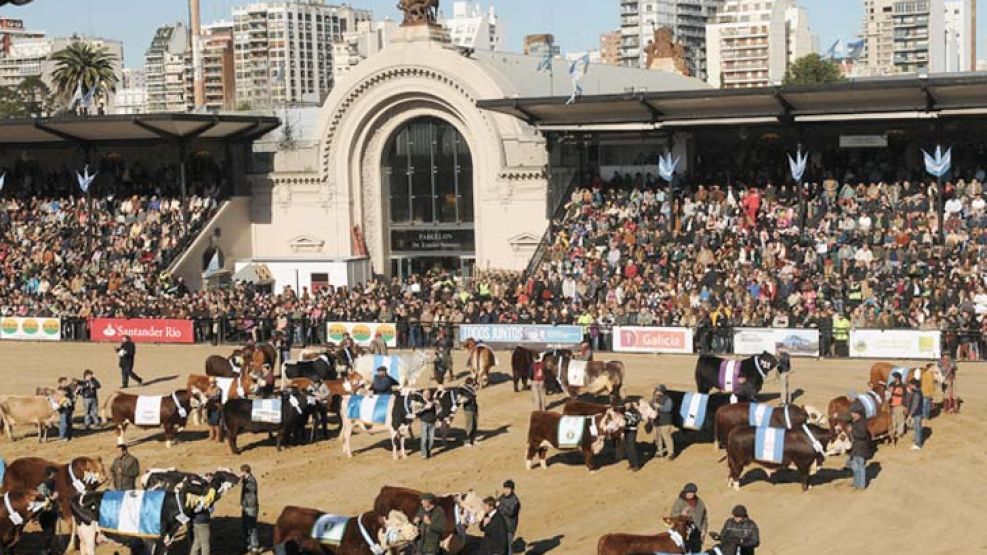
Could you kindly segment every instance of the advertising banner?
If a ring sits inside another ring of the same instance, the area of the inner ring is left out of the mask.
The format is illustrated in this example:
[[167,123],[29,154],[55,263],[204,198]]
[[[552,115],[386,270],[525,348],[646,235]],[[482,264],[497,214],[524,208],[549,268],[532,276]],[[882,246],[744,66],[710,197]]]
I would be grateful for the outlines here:
[[693,332],[690,328],[618,326],[613,329],[613,351],[618,352],[647,353],[670,353],[693,354]]
[[460,326],[458,340],[462,342],[469,338],[481,341],[493,347],[513,347],[517,345],[523,345],[535,348],[579,346],[583,338],[582,326],[568,325],[530,325],[464,324]]
[[749,355],[756,354],[766,351],[770,353],[785,351],[792,356],[819,356],[819,331],[814,329],[776,328],[735,328],[734,333],[734,353],[740,355]]
[[61,329],[60,320],[56,318],[12,317],[3,317],[0,321],[0,340],[28,340],[51,341],[61,341]]
[[134,343],[194,343],[194,337],[193,322],[189,320],[165,319],[132,319],[96,318],[90,320],[90,336],[92,341],[103,342],[121,342],[124,335],[129,335]]
[[351,337],[357,345],[364,346],[369,346],[375,335],[379,331],[385,341],[387,346],[393,348],[397,348],[396,326],[392,323],[364,323],[342,322],[329,322],[327,325],[327,334],[328,340],[338,344],[343,340],[346,333],[349,333]]
[[941,356],[941,333],[935,330],[851,330],[849,341],[849,356],[856,358],[930,359],[935,359]]

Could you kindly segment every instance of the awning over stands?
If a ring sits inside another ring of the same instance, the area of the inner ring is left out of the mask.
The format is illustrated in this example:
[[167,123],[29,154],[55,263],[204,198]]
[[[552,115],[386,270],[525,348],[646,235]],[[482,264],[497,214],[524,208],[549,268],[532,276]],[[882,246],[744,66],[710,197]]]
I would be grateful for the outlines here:
[[184,141],[199,140],[238,141],[252,141],[278,127],[281,121],[276,117],[243,115],[178,114],[162,113],[158,114],[88,116],[61,116],[49,118],[30,118],[0,119],[0,147],[30,147],[63,146],[73,144],[122,144],[127,145],[156,144],[164,140]]
[[718,89],[584,96],[571,105],[566,104],[567,96],[531,98],[510,98],[478,101],[477,105],[481,108],[517,117],[545,131],[559,130],[618,131],[740,124],[766,124],[839,120],[894,119],[906,118],[915,119],[965,115],[987,115],[987,73],[937,75],[930,77],[862,78],[829,85],[778,87],[746,89]]

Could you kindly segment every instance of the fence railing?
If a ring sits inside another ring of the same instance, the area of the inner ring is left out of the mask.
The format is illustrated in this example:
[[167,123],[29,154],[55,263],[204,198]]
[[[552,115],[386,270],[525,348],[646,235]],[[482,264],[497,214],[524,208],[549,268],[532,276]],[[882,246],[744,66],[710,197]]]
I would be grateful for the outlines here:
[[[987,361],[987,337],[977,329],[924,330],[904,329],[853,329],[846,338],[831,330],[788,328],[746,328],[723,326],[699,326],[691,328],[669,328],[634,326],[600,326],[594,325],[582,327],[581,340],[588,342],[595,352],[667,352],[709,354],[750,354],[763,351],[787,350],[796,356],[890,358],[932,358],[929,353],[946,353],[960,360]],[[222,345],[237,345],[248,341],[261,342],[272,340],[279,330],[294,347],[339,343],[342,334],[330,331],[330,324],[339,320],[305,318],[284,320],[240,318],[200,318],[190,320],[191,336],[175,342]],[[459,324],[412,321],[391,323],[397,348],[423,348],[432,345],[442,328],[459,348],[462,338]],[[61,318],[61,341],[108,340],[91,329],[94,321],[80,318]],[[527,328],[580,328],[572,325],[541,325],[468,323],[469,331],[481,328],[517,328],[517,337],[527,337]],[[506,341],[499,344],[509,348],[528,339]],[[365,323],[368,330],[360,339],[368,342],[371,323]],[[686,341],[671,336],[675,332],[685,333]],[[134,320],[152,324],[162,320]]]

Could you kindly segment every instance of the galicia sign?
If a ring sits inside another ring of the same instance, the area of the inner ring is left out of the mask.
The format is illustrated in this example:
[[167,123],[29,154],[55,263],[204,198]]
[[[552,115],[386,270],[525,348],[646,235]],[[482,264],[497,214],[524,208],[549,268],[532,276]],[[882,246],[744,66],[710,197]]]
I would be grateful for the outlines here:
[[194,343],[194,334],[192,321],[171,319],[125,319],[97,318],[90,320],[90,337],[92,341],[117,342],[122,341],[123,336],[128,335],[136,343]]

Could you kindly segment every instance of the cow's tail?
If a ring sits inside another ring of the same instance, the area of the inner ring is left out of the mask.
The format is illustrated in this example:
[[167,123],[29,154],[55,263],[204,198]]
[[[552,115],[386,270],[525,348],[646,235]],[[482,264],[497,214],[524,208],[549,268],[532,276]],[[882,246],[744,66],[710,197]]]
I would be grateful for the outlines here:
[[12,441],[13,437],[12,431],[10,431],[11,425],[3,404],[0,404],[0,434],[8,436]]
[[105,398],[100,409],[100,419],[105,422],[107,419],[107,414],[108,408],[112,406],[112,402],[121,394],[119,391],[114,391]]

